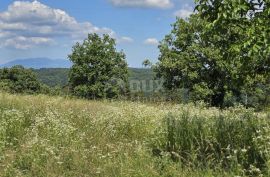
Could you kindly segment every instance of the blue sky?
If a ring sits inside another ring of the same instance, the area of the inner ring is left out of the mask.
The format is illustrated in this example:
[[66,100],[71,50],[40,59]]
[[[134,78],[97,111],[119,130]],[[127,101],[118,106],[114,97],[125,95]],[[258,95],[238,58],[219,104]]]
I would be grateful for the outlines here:
[[0,64],[16,59],[23,58],[48,57],[49,58],[61,58],[66,59],[67,55],[71,53],[71,48],[74,43],[78,41],[82,41],[89,33],[95,32],[99,34],[107,33],[117,40],[117,49],[122,49],[126,53],[129,66],[134,67],[140,67],[143,60],[147,58],[155,62],[159,54],[157,46],[158,42],[163,39],[165,35],[169,33],[171,29],[171,24],[176,21],[176,16],[185,18],[192,12],[194,5],[193,0],[75,0],[46,0],[32,1],[28,0],[20,1],[5,0],[0,2]]

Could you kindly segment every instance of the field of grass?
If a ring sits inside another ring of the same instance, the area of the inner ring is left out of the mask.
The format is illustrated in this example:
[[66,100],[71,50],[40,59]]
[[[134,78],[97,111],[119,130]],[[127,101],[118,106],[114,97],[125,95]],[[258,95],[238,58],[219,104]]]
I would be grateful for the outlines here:
[[32,96],[12,95],[5,93],[0,93],[0,176],[34,176],[113,176],[118,177],[135,176],[139,177],[164,176],[168,177],[179,176],[195,176],[199,177],[206,176],[270,176],[270,114],[266,112],[256,113],[252,110],[247,110],[240,107],[221,111],[214,108],[206,108],[200,105],[145,104],[138,102],[116,101],[90,101],[59,97],[51,97],[42,95]]

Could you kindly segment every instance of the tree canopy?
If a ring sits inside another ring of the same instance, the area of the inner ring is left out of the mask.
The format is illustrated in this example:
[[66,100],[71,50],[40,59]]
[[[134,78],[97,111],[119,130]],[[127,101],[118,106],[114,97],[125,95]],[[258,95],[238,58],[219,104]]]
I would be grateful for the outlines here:
[[247,98],[250,94],[254,94],[257,89],[265,88],[261,85],[269,85],[270,61],[269,12],[269,1],[248,1],[242,0],[238,1],[220,0],[197,0],[197,14],[191,16],[188,20],[178,19],[174,25],[171,33],[167,35],[159,47],[161,52],[158,63],[155,68],[159,77],[165,78],[165,87],[170,90],[178,88],[187,88],[190,92],[190,96],[196,100],[203,100],[210,103],[213,106],[218,106],[222,107],[232,100],[236,102],[243,102],[243,93]]
[[116,43],[109,35],[104,35],[101,37],[97,34],[89,34],[87,39],[84,40],[82,44],[78,43],[73,47],[72,55],[69,55],[70,61],[74,63],[70,70],[69,77],[69,81],[71,88],[72,92],[76,95],[87,98],[113,98],[125,93],[127,90],[128,70],[126,61],[125,60],[125,55],[122,51],[118,52],[115,47]]
[[0,89],[14,93],[35,93],[40,91],[41,89],[41,85],[37,78],[37,77],[34,72],[30,69],[25,69],[24,67],[20,66],[15,66],[11,68],[6,68],[0,69]]

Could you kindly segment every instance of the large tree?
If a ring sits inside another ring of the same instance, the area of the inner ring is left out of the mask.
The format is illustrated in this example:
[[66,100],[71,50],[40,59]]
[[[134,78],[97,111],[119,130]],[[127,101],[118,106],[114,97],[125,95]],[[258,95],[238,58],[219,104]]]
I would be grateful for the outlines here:
[[125,93],[127,88],[128,72],[127,64],[125,60],[125,54],[122,52],[118,52],[115,47],[116,43],[109,35],[104,35],[101,37],[97,34],[89,34],[87,39],[84,40],[82,44],[78,43],[73,47],[72,53],[69,57],[73,65],[70,71],[69,78],[71,89],[73,93],[79,96],[87,98],[113,98]]
[[[200,17],[206,20],[209,24],[205,30],[210,34],[215,35],[219,35],[224,34],[230,38],[223,38],[219,41],[223,42],[215,47],[222,49],[228,49],[230,53],[242,58],[245,65],[249,65],[247,69],[248,69],[249,74],[258,75],[263,74],[265,79],[265,72],[269,73],[270,57],[270,0],[240,0],[236,1],[226,0],[196,0],[197,4],[196,8],[200,13]],[[228,40],[235,36],[231,31],[236,28],[239,29],[238,34],[241,33],[246,36],[238,40]]]
[[[257,89],[262,90],[261,88],[269,88],[270,78],[270,0],[240,0],[236,1],[226,0],[196,0],[197,4],[196,8],[200,15],[200,17],[207,21],[209,24],[205,29],[206,33],[210,35],[216,35],[220,36],[222,34],[227,36],[223,38],[215,46],[221,50],[226,51],[227,56],[227,60],[232,61],[238,65],[234,71],[234,75],[237,80],[235,84],[242,86],[242,90],[247,96],[255,93]],[[239,40],[233,40],[238,34],[244,34]],[[237,29],[236,34],[232,33],[233,29]]]
[[[196,15],[192,15],[187,21],[180,19],[174,24],[171,34],[167,35],[159,47],[161,52],[156,69],[158,76],[165,79],[165,87],[171,90],[181,87],[189,89],[192,97],[196,100],[200,99],[208,102],[215,106],[224,106],[228,98],[235,98],[235,101],[241,101],[243,93],[247,94],[257,89],[257,84],[266,84],[269,77],[269,64],[268,40],[266,36],[262,37],[266,43],[254,45],[250,51],[249,47],[251,45],[249,26],[254,23],[252,18],[255,15],[247,16],[240,15],[238,24],[232,19],[225,22],[219,22],[215,20],[215,14],[212,10],[217,1],[200,1],[197,8],[200,10]],[[217,6],[222,9],[225,4],[221,3]],[[209,8],[205,10],[201,10],[206,8],[209,4]],[[261,51],[256,51],[257,47]]]
[[166,36],[159,47],[161,53],[158,62],[155,68],[159,77],[164,79],[164,86],[169,90],[174,90],[180,88],[188,89],[191,97],[195,100],[203,100],[208,102],[212,102],[213,105],[217,105],[221,102],[223,102],[224,94],[224,84],[225,72],[222,65],[223,64],[220,50],[216,49],[210,39],[203,35],[204,27],[208,24],[197,16],[199,15],[192,15],[187,21],[183,19],[177,19],[170,34]]

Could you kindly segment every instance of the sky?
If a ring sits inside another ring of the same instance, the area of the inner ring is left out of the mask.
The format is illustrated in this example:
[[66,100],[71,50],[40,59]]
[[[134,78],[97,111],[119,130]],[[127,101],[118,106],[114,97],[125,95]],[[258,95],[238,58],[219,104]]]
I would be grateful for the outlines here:
[[16,59],[45,57],[55,59],[67,59],[72,50],[72,46],[77,42],[81,42],[86,38],[89,33],[107,34],[116,39],[118,50],[123,50],[126,55],[127,61],[130,67],[141,67],[144,60],[149,58],[152,62],[156,62],[159,54],[158,43],[163,39],[165,35],[170,33],[172,24],[176,21],[176,17],[182,18],[186,18],[193,12],[194,4],[193,0],[24,0],[20,1],[4,0],[0,0],[0,64],[2,64]]

